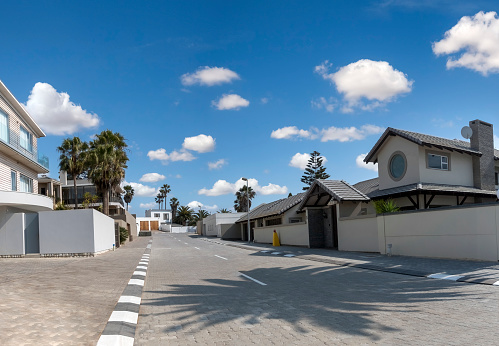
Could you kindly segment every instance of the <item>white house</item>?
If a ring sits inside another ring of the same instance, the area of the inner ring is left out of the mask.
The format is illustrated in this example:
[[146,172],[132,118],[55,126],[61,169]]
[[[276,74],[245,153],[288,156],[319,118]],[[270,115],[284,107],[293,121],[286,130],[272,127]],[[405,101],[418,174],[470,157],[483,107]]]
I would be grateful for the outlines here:
[[240,219],[244,215],[247,213],[216,213],[210,215],[203,219],[202,224],[202,234],[208,236],[215,236],[224,239],[241,239],[241,231],[240,226],[235,224],[236,221]]
[[172,219],[172,214],[171,210],[167,209],[150,209],[145,211],[145,217],[137,217],[137,228],[141,231],[163,230],[168,232],[171,231]]
[[26,253],[38,251],[39,247],[36,230],[29,225],[38,223],[32,221],[37,218],[36,212],[52,210],[53,202],[51,198],[38,194],[38,174],[45,174],[49,172],[48,165],[48,159],[38,152],[38,138],[46,136],[33,119],[2,82],[0,80],[0,255],[21,255]]

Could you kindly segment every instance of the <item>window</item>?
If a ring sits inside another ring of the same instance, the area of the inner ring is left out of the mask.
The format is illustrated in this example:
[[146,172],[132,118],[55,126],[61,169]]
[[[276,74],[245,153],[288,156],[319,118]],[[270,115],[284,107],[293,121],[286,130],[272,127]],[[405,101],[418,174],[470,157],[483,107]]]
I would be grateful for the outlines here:
[[27,131],[24,127],[20,126],[20,138],[19,142],[20,146],[30,152],[32,152],[33,148],[32,143],[32,134]]
[[429,153],[428,154],[428,161],[427,159],[428,168],[434,169],[445,170],[449,170],[449,160],[448,156]]
[[33,181],[32,179],[21,174],[20,177],[20,191],[23,192],[27,192],[32,193],[33,191]]
[[401,152],[399,151],[393,154],[390,158],[389,163],[389,173],[393,180],[397,181],[402,179],[406,172],[407,166],[405,155]]
[[170,214],[167,213],[163,214],[164,221],[165,220],[169,220],[169,215]]
[[4,113],[1,110],[0,112],[0,140],[1,140],[8,143],[8,127],[9,129],[8,122],[8,116]]
[[302,218],[300,217],[296,217],[294,218],[289,218],[289,223],[297,223],[302,222]]
[[11,171],[11,183],[12,191],[17,191],[17,173],[15,171]]
[[497,172],[495,172],[495,185],[499,185],[499,173]]
[[278,225],[282,224],[282,219],[280,218],[277,218],[268,220],[265,221],[266,225],[267,226],[271,226]]
[[156,218],[160,218],[160,214],[158,213],[154,213],[154,217]]

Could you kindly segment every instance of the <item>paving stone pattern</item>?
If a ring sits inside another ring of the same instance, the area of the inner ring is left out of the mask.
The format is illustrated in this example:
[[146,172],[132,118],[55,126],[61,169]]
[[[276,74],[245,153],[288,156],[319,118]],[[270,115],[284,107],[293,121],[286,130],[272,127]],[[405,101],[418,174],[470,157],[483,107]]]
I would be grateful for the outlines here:
[[95,345],[115,305],[128,282],[135,267],[143,254],[150,237],[137,239],[116,250],[91,257],[67,258],[36,258],[0,259],[0,345]]
[[[265,253],[237,248],[203,240],[197,237],[155,233],[148,273],[143,293],[134,345],[363,345],[367,344],[412,345],[441,345],[496,344],[499,327],[499,292],[498,287],[429,279],[337,265]],[[241,276],[241,273],[265,283],[265,286]]]

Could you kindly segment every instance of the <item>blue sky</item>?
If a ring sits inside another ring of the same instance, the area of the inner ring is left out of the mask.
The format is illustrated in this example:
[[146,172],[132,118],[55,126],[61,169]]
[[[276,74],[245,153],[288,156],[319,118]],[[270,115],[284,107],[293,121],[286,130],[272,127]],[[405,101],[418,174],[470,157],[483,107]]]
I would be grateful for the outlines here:
[[234,192],[241,184],[240,177],[248,177],[257,194],[253,205],[271,201],[301,192],[303,185],[300,181],[307,155],[317,149],[326,159],[327,172],[334,178],[354,183],[377,176],[375,167],[356,164],[371,148],[387,126],[452,138],[460,138],[460,128],[475,118],[497,124],[499,106],[499,21],[493,1],[386,1],[161,1],[135,2],[87,1],[83,3],[14,1],[4,1],[0,15],[2,30],[1,79],[47,133],[47,137],[39,140],[39,150],[50,157],[51,177],[57,177],[58,155],[55,149],[65,137],[78,136],[84,140],[107,128],[124,134],[130,147],[130,161],[125,180],[137,190],[130,210],[141,216],[154,200],[156,189],[166,182],[173,188],[169,197],[177,197],[183,205],[203,205],[210,211],[233,207]]

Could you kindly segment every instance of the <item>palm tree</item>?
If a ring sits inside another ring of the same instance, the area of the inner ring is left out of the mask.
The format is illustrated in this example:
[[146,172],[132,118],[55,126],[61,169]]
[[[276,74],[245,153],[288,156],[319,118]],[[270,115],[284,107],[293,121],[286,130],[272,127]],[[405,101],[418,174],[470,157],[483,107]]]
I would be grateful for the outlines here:
[[128,210],[128,204],[132,201],[134,194],[134,190],[132,186],[131,185],[127,185],[123,187],[124,191],[125,191],[124,200],[126,202],[127,206],[127,212]]
[[227,208],[223,208],[219,210],[218,213],[232,213],[231,210],[225,209]]
[[236,199],[234,202],[234,209],[238,212],[247,212],[248,210],[248,205],[249,203],[249,208],[251,208],[251,201],[256,195],[256,191],[255,193],[251,187],[247,188],[245,184],[240,190],[236,192],[235,197],[236,195]]
[[126,151],[127,145],[123,136],[117,132],[115,133],[109,130],[105,130],[98,134],[90,144],[89,157],[89,167],[88,176],[96,187],[103,197],[103,213],[109,216],[109,202],[110,192],[119,185],[125,176],[125,170],[127,167],[128,157]]
[[156,202],[158,203],[159,207],[160,211],[161,209],[162,203],[164,199],[163,197],[163,193],[161,189],[160,189],[156,197]]
[[177,198],[174,197],[170,199],[170,205],[172,213],[172,221],[176,218],[176,214],[178,206],[179,206],[179,202]]
[[169,192],[170,194],[171,190],[170,185],[166,184],[164,184],[161,188],[160,192],[162,193],[162,196],[165,202],[164,207],[166,211],[166,199]]
[[161,209],[161,205],[162,199],[161,200],[159,193],[155,198],[155,202],[158,203],[159,209]]
[[74,195],[74,208],[78,209],[77,188],[77,177],[85,171],[86,167],[86,159],[88,151],[88,143],[84,142],[78,137],[64,139],[61,145],[56,149],[60,154],[59,161],[59,168],[71,174],[73,179]]
[[211,214],[207,211],[202,209],[199,209],[198,212],[194,213],[191,218],[189,222],[189,226],[194,226],[196,225],[198,221],[202,221],[205,217],[209,216]]
[[191,207],[185,206],[180,206],[178,209],[178,220],[179,220],[181,224],[185,226],[188,221],[192,218],[192,209],[189,208]]

